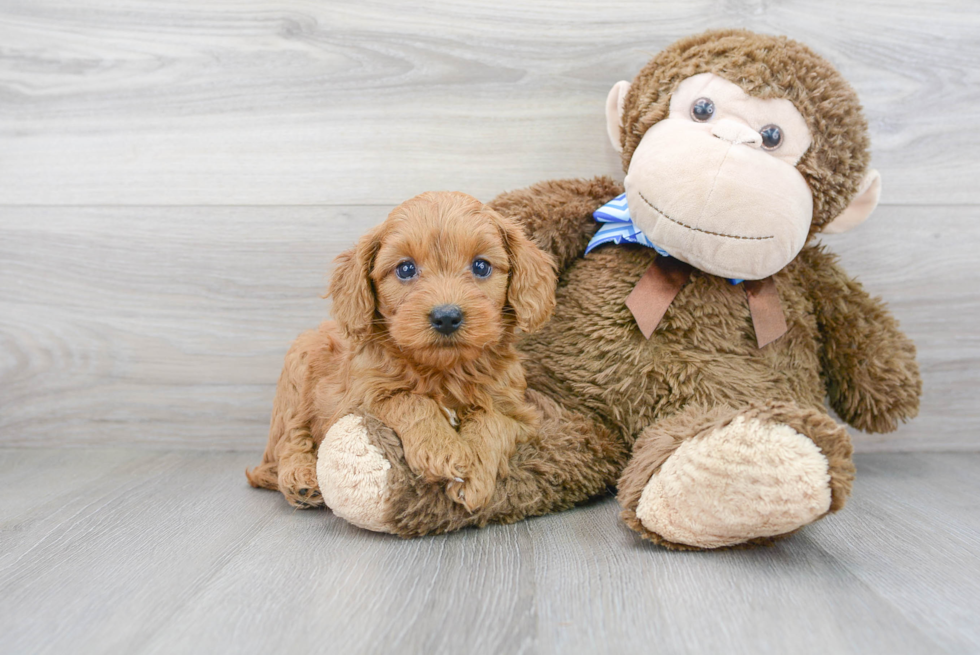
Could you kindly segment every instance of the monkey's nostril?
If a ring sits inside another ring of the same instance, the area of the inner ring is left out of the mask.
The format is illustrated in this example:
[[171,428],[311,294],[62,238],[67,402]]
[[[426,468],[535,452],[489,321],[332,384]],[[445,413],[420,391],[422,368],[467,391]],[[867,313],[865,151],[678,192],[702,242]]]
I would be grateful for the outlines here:
[[459,329],[463,321],[464,315],[462,309],[457,305],[444,305],[433,308],[429,315],[430,323],[433,329],[442,334],[447,336],[453,333]]

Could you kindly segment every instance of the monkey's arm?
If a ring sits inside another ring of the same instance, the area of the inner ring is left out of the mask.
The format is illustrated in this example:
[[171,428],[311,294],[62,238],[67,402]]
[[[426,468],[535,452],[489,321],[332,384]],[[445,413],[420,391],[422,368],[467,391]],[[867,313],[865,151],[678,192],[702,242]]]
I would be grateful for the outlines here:
[[809,248],[808,288],[823,339],[821,357],[830,403],[839,416],[856,428],[869,432],[889,432],[895,430],[899,423],[917,415],[922,385],[913,342],[899,329],[898,323],[880,299],[871,297],[858,282],[849,277],[838,265],[835,257],[817,248]]
[[521,224],[529,238],[555,259],[559,274],[575,259],[583,254],[589,241],[597,229],[597,225],[592,215],[596,209],[623,192],[622,186],[609,177],[601,176],[590,179],[571,179],[540,182],[527,188],[503,193],[489,203],[493,209]]

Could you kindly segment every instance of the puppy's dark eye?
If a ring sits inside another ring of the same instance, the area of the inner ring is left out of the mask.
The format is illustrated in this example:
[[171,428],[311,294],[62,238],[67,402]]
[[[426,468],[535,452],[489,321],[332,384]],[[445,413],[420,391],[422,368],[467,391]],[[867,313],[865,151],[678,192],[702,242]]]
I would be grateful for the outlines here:
[[490,276],[492,272],[492,267],[490,263],[483,259],[475,259],[472,265],[472,273],[478,278],[486,278]]
[[775,125],[771,124],[762,128],[759,132],[762,138],[762,148],[769,150],[775,150],[782,144],[782,133],[780,128]]
[[405,260],[397,265],[395,269],[395,275],[401,280],[409,280],[415,278],[417,275],[417,267],[413,260]]
[[709,98],[698,98],[693,104],[691,110],[692,119],[698,122],[706,122],[711,119],[715,111],[715,105]]

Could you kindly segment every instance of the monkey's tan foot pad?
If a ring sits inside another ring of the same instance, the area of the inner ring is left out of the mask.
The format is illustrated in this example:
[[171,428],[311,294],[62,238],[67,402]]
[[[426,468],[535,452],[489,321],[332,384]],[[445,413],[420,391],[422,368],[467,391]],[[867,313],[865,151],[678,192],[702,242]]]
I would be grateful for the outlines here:
[[731,423],[682,443],[645,486],[635,512],[643,526],[670,542],[703,548],[716,548],[735,545],[757,538],[785,534],[814,521],[829,511],[831,500],[830,478],[827,460],[812,440],[783,424],[738,416]]
[[381,450],[371,442],[361,416],[347,415],[331,427],[319,447],[317,465],[317,474],[320,490],[327,506],[338,516],[359,527],[378,532],[391,532],[384,520],[387,499],[388,473],[391,466]]

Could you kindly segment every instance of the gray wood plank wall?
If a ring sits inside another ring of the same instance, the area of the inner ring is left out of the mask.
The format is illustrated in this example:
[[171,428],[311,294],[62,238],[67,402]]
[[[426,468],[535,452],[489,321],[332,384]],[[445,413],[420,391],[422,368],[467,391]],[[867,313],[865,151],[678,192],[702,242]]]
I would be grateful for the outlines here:
[[857,88],[871,123],[874,163],[884,176],[883,206],[860,231],[824,240],[874,293],[885,296],[919,347],[926,385],[922,417],[890,436],[856,436],[860,450],[976,450],[980,392],[980,184],[980,7],[969,0],[808,2],[575,2],[370,2],[94,0],[0,0],[0,445],[109,444],[255,450],[262,445],[280,360],[292,337],[327,316],[328,304],[319,299],[331,259],[399,201],[427,189],[461,189],[482,198],[547,178],[622,173],[604,134],[603,103],[611,83],[632,77],[652,53],[679,37],[713,27],[738,26],[797,37],[831,59]]

